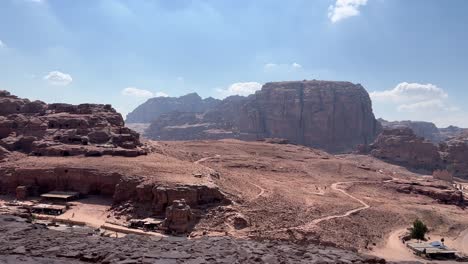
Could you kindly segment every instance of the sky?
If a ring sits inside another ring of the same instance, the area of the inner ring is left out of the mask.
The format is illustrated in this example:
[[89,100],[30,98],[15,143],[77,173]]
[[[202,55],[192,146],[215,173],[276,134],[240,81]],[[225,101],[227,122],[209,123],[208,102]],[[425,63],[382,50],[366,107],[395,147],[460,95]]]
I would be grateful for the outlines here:
[[247,95],[256,91],[266,82],[311,79],[346,81],[362,84],[371,95],[375,116],[390,120],[414,120],[431,121],[442,127],[453,125],[468,127],[468,15],[468,1],[462,0],[287,0],[169,0],[89,0],[77,1],[55,0],[0,0],[0,89],[5,89],[18,96],[49,102],[86,103],[110,103],[124,115],[149,98],[157,96],[179,96],[195,91],[203,97],[223,98],[233,94]]

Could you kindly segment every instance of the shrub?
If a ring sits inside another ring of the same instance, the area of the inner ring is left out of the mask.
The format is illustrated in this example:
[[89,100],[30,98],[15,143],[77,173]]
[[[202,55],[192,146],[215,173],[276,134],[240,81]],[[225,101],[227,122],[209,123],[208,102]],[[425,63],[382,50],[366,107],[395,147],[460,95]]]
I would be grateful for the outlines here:
[[417,219],[413,222],[413,226],[411,229],[411,238],[420,240],[424,240],[425,239],[425,235],[428,231],[428,229],[427,227],[421,220]]

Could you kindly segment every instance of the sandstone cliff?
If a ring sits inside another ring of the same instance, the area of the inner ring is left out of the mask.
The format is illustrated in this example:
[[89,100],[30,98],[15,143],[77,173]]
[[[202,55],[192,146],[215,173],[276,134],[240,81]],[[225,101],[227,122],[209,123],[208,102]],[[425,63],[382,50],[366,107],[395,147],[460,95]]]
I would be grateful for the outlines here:
[[377,120],[381,123],[384,128],[393,129],[398,128],[402,128],[407,127],[413,130],[413,131],[417,136],[422,137],[429,141],[433,143],[438,143],[442,141],[447,138],[446,136],[441,133],[434,123],[421,121],[408,121],[410,120],[402,121],[395,121],[391,122],[381,119]]
[[369,146],[371,155],[389,162],[398,164],[412,168],[419,169],[434,170],[442,167],[442,163],[440,157],[437,146],[436,146],[420,137],[416,136],[410,128],[404,127],[403,128],[389,129],[384,130],[377,138],[375,142]]
[[461,135],[445,142],[440,144],[439,149],[440,149],[442,158],[445,164],[447,164],[447,170],[457,177],[468,179],[468,136]]
[[359,144],[370,144],[380,131],[380,126],[373,115],[371,101],[368,94],[362,86],[346,82],[320,81],[307,81],[283,82],[265,84],[261,90],[248,97],[233,96],[227,98],[205,112],[185,112],[181,111],[164,114],[155,119],[147,130],[145,135],[150,138],[162,140],[215,139],[224,138],[236,138],[246,140],[256,140],[266,138],[283,138],[292,143],[321,148],[333,152],[349,151]]
[[18,151],[39,156],[69,156],[83,154],[93,156],[110,155],[136,156],[145,153],[140,148],[139,134],[124,126],[124,121],[121,115],[114,110],[111,105],[89,104],[72,105],[68,104],[49,104],[39,101],[32,102],[27,99],[19,98],[5,91],[0,91],[0,146],[10,151]]
[[394,163],[415,169],[424,169],[428,171],[433,171],[439,169],[447,170],[451,175],[462,178],[468,178],[468,136],[462,135],[442,142],[438,145],[433,144],[421,137],[416,136],[414,132],[409,127],[401,127],[392,129],[384,129],[382,133],[378,136],[374,143],[367,146],[361,146],[359,150],[362,153],[369,153],[373,156],[388,162]]
[[151,122],[162,114],[168,113],[173,111],[188,112],[203,112],[211,108],[217,104],[219,100],[209,97],[211,98],[202,99],[199,95],[195,93],[191,93],[177,98],[173,97],[160,97],[152,98],[148,100],[133,111],[128,114],[126,120],[127,123],[149,123]]

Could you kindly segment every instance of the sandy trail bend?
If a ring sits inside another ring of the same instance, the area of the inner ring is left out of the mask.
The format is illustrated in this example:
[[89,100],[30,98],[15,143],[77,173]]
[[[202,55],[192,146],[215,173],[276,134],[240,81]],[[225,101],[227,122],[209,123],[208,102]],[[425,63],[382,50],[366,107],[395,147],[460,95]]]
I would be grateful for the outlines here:
[[331,185],[331,188],[336,191],[340,192],[354,200],[360,203],[363,206],[344,212],[346,213],[336,215],[332,215],[316,219],[305,226],[307,227],[314,226],[324,221],[328,221],[328,220],[347,217],[353,214],[366,209],[370,208],[371,207],[367,203],[360,199],[348,193],[344,190],[339,188],[339,185],[351,183],[366,183],[368,182],[349,181],[347,182],[338,182]]

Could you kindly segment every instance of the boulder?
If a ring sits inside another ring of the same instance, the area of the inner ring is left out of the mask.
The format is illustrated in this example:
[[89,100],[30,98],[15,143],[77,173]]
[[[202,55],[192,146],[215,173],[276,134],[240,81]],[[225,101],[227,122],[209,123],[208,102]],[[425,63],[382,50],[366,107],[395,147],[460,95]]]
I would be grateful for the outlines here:
[[179,200],[174,200],[171,205],[167,207],[166,212],[166,217],[163,223],[163,226],[166,227],[169,233],[182,234],[189,232],[189,230],[194,218],[190,206],[186,204],[185,199]]
[[1,146],[0,147],[0,161],[6,158],[10,152]]

